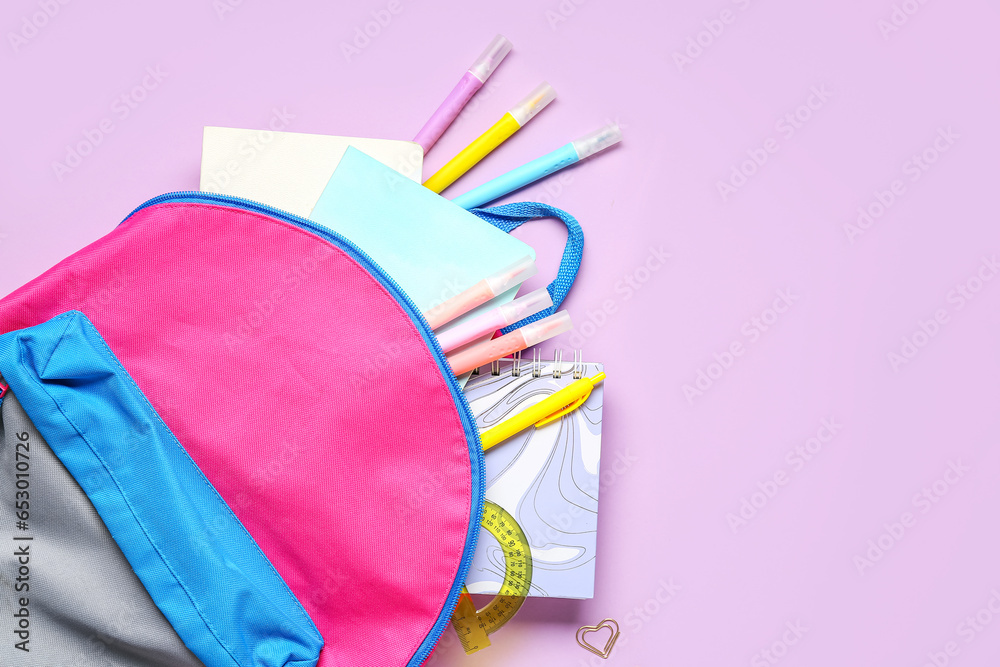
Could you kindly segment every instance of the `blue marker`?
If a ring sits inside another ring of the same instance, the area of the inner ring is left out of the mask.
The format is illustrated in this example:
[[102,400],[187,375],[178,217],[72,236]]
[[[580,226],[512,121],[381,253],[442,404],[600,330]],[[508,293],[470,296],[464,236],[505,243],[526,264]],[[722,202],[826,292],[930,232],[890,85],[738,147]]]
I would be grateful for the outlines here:
[[453,202],[466,209],[476,208],[493,201],[618,143],[622,138],[621,130],[617,124],[612,123],[600,129],[486,183],[452,200]]

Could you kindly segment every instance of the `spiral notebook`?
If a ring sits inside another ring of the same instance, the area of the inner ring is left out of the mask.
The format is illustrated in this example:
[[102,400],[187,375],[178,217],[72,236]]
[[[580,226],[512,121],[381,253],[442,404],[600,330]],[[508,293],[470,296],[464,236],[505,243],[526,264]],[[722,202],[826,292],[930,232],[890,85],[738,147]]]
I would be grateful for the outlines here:
[[[596,386],[583,406],[550,425],[524,431],[486,453],[486,498],[512,513],[527,537],[532,550],[533,572],[530,596],[582,599],[593,598],[594,588],[603,398],[603,384]],[[489,428],[572,383],[576,377],[591,377],[603,371],[603,364],[556,360],[521,363],[519,359],[504,359],[470,379],[464,390],[480,430]],[[483,533],[465,584],[471,593],[497,594],[503,581],[504,557],[493,537]]]

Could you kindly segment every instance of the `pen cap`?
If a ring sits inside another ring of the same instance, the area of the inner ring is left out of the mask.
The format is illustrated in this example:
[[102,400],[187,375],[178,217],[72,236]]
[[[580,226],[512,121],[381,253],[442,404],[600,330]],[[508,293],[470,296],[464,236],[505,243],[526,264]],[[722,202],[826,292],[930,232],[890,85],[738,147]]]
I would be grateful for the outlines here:
[[553,304],[551,296],[546,288],[541,288],[500,307],[501,309],[502,317],[508,325],[519,321],[552,306]]
[[512,109],[508,112],[513,116],[520,126],[524,125],[556,98],[556,92],[549,83],[543,82],[527,97]]
[[537,274],[537,267],[533,259],[529,256],[525,256],[513,264],[485,279],[494,295],[498,295],[522,283],[526,280]]
[[528,348],[570,330],[573,326],[568,311],[560,311],[555,314],[523,327],[519,330],[522,334]]
[[512,48],[512,43],[502,35],[497,35],[485,50],[468,70],[471,74],[484,83],[491,75],[510,51]]
[[622,133],[620,127],[615,123],[611,123],[583,137],[572,142],[573,146],[581,160],[614,145],[622,140]]

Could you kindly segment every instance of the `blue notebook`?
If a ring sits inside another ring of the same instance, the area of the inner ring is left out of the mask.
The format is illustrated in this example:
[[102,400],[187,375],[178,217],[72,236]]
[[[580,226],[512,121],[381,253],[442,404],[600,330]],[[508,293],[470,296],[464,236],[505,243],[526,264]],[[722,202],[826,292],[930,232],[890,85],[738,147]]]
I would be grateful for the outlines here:
[[[536,257],[531,247],[354,148],[349,147],[312,212],[310,219],[342,234],[374,259],[403,289],[423,313],[526,256]],[[507,303],[516,296],[517,289],[512,289],[473,312]]]

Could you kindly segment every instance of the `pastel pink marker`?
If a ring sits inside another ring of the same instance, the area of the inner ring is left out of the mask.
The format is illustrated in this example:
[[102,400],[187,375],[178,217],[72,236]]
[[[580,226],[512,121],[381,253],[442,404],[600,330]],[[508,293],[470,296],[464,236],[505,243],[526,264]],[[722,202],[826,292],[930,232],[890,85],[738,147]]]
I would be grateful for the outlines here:
[[467,347],[448,356],[448,360],[455,375],[459,376],[511,354],[523,350],[572,329],[572,323],[568,312],[561,311],[555,314],[525,326],[515,331],[495,339]]
[[537,273],[537,268],[531,256],[526,256],[513,264],[477,283],[466,290],[424,313],[425,316],[433,331],[523,282]]
[[469,69],[413,140],[420,144],[426,154],[452,123],[470,100],[495,70],[512,48],[511,42],[501,35],[497,35],[487,48]]
[[439,343],[445,353],[449,352],[552,306],[552,300],[547,288],[542,288],[453,327],[437,335]]

